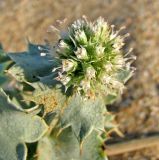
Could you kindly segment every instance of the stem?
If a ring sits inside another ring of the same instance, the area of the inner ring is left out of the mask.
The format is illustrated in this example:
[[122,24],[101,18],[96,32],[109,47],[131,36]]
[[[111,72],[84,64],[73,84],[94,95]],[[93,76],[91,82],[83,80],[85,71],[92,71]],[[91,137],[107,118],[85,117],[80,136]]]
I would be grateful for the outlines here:
[[106,147],[105,151],[108,156],[110,156],[120,154],[127,152],[133,151],[141,149],[148,147],[154,146],[155,145],[159,145],[159,135],[154,135],[156,136],[152,136],[139,139],[134,139],[126,142],[122,142],[114,144],[110,144],[106,145]]

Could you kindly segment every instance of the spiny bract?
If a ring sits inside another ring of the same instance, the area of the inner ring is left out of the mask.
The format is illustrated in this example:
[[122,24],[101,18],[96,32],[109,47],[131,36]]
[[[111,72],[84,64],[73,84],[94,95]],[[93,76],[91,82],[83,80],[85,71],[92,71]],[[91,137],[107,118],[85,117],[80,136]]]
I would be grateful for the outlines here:
[[129,66],[134,58],[134,56],[128,56],[131,51],[131,49],[127,54],[123,54],[122,48],[124,45],[124,38],[128,36],[128,34],[122,36],[118,33],[125,27],[123,27],[118,31],[114,31],[114,25],[110,26],[100,16],[95,22],[90,22],[85,18],[80,19],[76,21],[70,26],[65,34],[60,34],[60,39],[58,43],[56,52],[61,65],[57,66],[58,76],[56,79],[62,83],[66,88],[71,87],[81,94],[89,97],[93,94],[94,95],[102,92],[104,95],[113,94],[118,94],[122,92],[124,88],[123,82],[118,79],[119,74],[124,71],[128,71],[133,72],[133,68]]

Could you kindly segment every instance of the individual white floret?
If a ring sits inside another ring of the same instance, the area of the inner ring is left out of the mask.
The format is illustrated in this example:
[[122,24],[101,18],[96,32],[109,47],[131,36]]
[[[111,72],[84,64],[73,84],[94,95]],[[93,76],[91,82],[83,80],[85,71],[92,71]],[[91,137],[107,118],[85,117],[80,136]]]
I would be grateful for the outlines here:
[[74,52],[78,59],[84,60],[89,58],[88,57],[86,49],[84,47],[80,47],[79,49],[79,46],[75,52]]
[[75,60],[69,59],[63,59],[62,62],[62,72],[65,72],[74,71],[77,65],[77,62],[73,61]]
[[96,77],[95,73],[96,75],[96,73],[95,69],[91,66],[90,66],[86,68],[86,78],[91,79]]

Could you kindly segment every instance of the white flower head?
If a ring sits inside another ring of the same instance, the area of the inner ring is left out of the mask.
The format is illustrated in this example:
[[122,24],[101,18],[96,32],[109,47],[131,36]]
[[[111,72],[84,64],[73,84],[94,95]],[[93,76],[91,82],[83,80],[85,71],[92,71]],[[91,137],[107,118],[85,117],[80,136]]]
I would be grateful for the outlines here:
[[[125,37],[129,36],[127,34],[123,36],[119,35],[120,32],[124,27],[117,31],[115,31],[115,25],[109,26],[108,24],[104,19],[100,17],[96,21],[92,22],[88,22],[87,18],[77,20],[70,26],[66,32],[65,36],[61,35],[58,48],[59,50],[59,60],[61,63],[57,64],[60,71],[61,76],[58,76],[58,80],[62,82],[67,88],[70,87],[74,90],[78,91],[88,97],[87,92],[91,93],[90,95],[94,94],[94,95],[104,91],[105,96],[112,92],[115,93],[121,93],[124,88],[124,83],[131,77],[129,73],[132,73],[132,68],[130,65],[135,58],[129,55],[130,51],[125,55],[122,49],[125,43]],[[127,74],[122,74],[126,72]]]

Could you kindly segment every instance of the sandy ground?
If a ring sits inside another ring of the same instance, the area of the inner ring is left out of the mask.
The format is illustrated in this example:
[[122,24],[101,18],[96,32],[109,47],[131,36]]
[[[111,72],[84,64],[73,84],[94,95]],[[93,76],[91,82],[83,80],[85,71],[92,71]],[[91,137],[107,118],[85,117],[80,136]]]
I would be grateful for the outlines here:
[[[10,51],[18,51],[26,49],[26,38],[29,37],[33,42],[42,43],[46,36],[46,32],[49,26],[55,23],[57,19],[61,19],[68,18],[66,25],[85,14],[89,19],[93,20],[100,16],[104,17],[109,23],[116,24],[118,28],[124,25],[127,27],[127,31],[132,35],[128,40],[128,47],[134,47],[134,54],[137,55],[137,60],[134,65],[137,69],[136,73],[133,78],[129,81],[127,90],[120,101],[112,106],[114,108],[116,116],[116,120],[119,125],[120,130],[126,135],[133,134],[143,134],[151,132],[159,132],[159,1],[157,0],[20,0],[0,0],[0,19],[1,29],[0,40],[3,44],[5,50]],[[112,157],[110,157],[110,160],[159,160],[159,148],[156,146],[151,148]],[[48,35],[50,39],[52,35]]]

